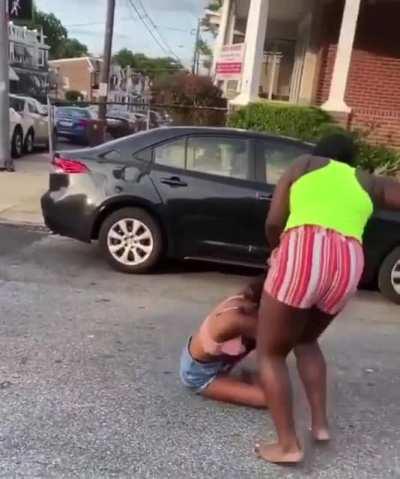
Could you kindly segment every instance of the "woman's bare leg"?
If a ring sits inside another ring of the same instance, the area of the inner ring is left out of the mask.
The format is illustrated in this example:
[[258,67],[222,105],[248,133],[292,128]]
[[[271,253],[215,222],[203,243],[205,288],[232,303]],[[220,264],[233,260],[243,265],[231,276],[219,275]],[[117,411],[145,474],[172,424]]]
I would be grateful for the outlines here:
[[314,438],[319,441],[330,441],[330,436],[327,412],[327,371],[325,359],[318,343],[318,338],[329,325],[335,317],[326,314],[315,309],[310,312],[311,318],[306,326],[299,343],[295,348],[295,352],[299,374],[304,386],[310,407],[311,413],[311,429]]
[[226,376],[220,376],[215,379],[201,394],[205,397],[215,400],[234,404],[258,408],[267,408],[267,403],[264,391],[260,384],[250,384],[234,377]]
[[262,382],[275,425],[278,437],[278,442],[270,445],[257,446],[256,450],[259,456],[269,462],[278,463],[297,463],[303,459],[303,452],[297,437],[293,414],[291,384],[286,359],[288,355],[301,337],[308,317],[307,312],[290,307],[281,303],[264,293],[260,308],[260,313],[258,329],[257,344],[260,377]]

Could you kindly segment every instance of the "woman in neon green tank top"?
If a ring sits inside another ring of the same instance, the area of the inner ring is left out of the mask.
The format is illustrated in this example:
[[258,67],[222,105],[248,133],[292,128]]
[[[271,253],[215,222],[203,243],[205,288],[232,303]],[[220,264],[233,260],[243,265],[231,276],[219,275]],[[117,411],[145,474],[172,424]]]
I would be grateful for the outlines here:
[[316,441],[328,441],[330,437],[326,408],[326,364],[317,340],[357,289],[364,265],[362,239],[365,227],[375,207],[390,209],[400,209],[400,184],[390,179],[377,177],[351,167],[357,151],[353,140],[345,135],[333,135],[321,140],[312,155],[299,158],[286,172],[276,187],[266,224],[266,233],[269,244],[274,250],[260,308],[259,328],[257,338],[260,375],[268,398],[278,437],[278,443],[269,445],[257,445],[256,452],[262,458],[273,463],[296,463],[303,459],[303,451],[296,434],[292,410],[291,386],[286,361],[287,356],[293,349],[296,356],[299,373],[305,388],[311,411],[311,431]]

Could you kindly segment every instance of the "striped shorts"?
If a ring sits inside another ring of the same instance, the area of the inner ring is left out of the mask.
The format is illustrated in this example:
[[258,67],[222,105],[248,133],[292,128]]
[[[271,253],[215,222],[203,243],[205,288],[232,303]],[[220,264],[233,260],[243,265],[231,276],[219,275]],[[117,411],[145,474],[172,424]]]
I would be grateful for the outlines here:
[[280,246],[273,253],[271,259],[271,267],[265,285],[265,291],[274,298],[283,303],[296,308],[305,309],[316,307],[327,314],[334,315],[340,312],[346,304],[349,298],[356,292],[364,267],[364,255],[362,245],[355,239],[345,237],[334,231],[314,226],[302,226],[285,232],[281,240]]

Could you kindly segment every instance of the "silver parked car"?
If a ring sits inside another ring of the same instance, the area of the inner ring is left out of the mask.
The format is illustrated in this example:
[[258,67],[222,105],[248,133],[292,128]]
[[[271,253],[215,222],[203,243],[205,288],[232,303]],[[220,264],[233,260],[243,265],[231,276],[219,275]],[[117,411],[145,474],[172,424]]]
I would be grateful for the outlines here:
[[10,95],[10,106],[22,117],[24,125],[24,148],[27,153],[32,153],[35,145],[39,145],[43,146],[48,144],[49,140],[48,135],[48,121],[49,123],[47,108],[35,99],[30,97],[15,95]]

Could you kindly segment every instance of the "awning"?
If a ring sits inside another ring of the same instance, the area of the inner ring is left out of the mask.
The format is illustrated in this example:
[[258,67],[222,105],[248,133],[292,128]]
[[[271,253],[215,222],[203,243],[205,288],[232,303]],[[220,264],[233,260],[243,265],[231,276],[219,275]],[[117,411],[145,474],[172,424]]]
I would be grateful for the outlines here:
[[9,80],[12,81],[19,81],[19,77],[16,73],[12,67],[9,67]]

